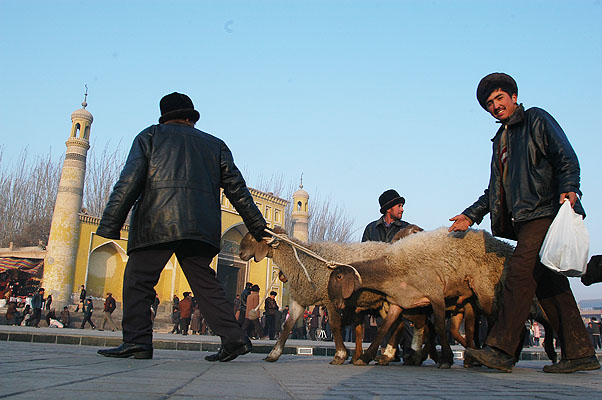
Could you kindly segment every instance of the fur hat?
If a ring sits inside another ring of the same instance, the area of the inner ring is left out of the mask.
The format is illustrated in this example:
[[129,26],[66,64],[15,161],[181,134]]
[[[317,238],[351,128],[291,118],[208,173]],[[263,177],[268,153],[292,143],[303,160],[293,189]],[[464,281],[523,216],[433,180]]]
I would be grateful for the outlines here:
[[380,210],[381,214],[385,214],[387,210],[396,205],[401,203],[402,205],[405,204],[405,199],[398,194],[398,192],[392,189],[389,189],[381,194],[379,198]]
[[196,123],[200,118],[199,112],[194,109],[194,106],[191,100],[187,95],[175,92],[174,92],[163,97],[160,101],[160,106],[161,116],[159,119],[159,123],[164,123],[170,120],[177,119],[188,119],[194,123]]
[[479,104],[487,111],[486,102],[490,94],[498,88],[512,96],[514,94],[518,94],[518,89],[516,81],[510,76],[504,73],[491,73],[483,78],[478,85],[476,94]]

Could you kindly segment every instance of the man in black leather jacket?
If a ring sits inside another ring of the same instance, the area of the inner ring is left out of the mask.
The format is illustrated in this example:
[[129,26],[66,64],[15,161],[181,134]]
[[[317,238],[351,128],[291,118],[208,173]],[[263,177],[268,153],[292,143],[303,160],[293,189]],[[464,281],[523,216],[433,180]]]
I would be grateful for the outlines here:
[[577,157],[562,129],[550,114],[539,108],[524,109],[517,102],[518,88],[513,78],[504,73],[494,73],[482,78],[477,90],[477,98],[482,107],[502,124],[493,140],[493,152],[489,186],[478,200],[460,214],[450,219],[453,223],[449,231],[464,231],[475,222],[479,224],[487,213],[491,213],[491,226],[494,235],[517,240],[516,250],[508,263],[506,282],[503,291],[503,302],[496,322],[489,333],[485,346],[482,350],[466,349],[466,355],[489,367],[511,372],[514,363],[513,356],[520,344],[520,338],[534,295],[540,301],[561,343],[562,359],[558,364],[544,366],[544,372],[561,373],[596,369],[600,368],[566,277],[553,272],[540,263],[538,254],[545,235],[562,202],[567,198],[576,213],[585,215],[579,199],[580,191],[580,169]]
[[379,195],[380,212],[383,216],[377,220],[370,223],[366,227],[362,237],[362,242],[371,241],[377,241],[390,243],[397,232],[409,225],[408,222],[401,220],[403,214],[405,202],[404,197],[400,196],[397,191],[390,189]]
[[220,247],[221,223],[221,209],[220,188],[240,214],[246,226],[257,240],[261,240],[266,223],[255,203],[240,172],[234,163],[231,152],[223,141],[193,127],[200,117],[189,97],[179,93],[173,93],[161,98],[159,124],[148,127],[135,138],[125,165],[110,197],[96,233],[106,238],[119,239],[121,230],[129,211],[133,206],[128,241],[128,260],[124,274],[123,297],[123,344],[116,348],[99,350],[99,354],[112,357],[152,358],[152,327],[150,307],[155,298],[154,288],[167,261],[175,253],[206,319],[211,328],[223,340],[219,353],[206,357],[210,361],[229,361],[252,350],[252,344],[235,319],[232,307],[210,264]]

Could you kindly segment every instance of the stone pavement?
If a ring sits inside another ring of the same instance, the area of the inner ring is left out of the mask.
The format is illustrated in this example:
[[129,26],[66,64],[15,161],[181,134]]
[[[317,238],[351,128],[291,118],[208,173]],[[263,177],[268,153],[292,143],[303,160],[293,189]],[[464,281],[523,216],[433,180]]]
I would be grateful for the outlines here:
[[475,399],[494,399],[498,398],[535,399],[599,398],[602,391],[602,374],[601,370],[564,375],[546,374],[541,371],[545,361],[520,361],[511,374],[497,372],[486,368],[464,369],[459,363],[448,370],[440,370],[429,360],[421,367],[408,367],[400,365],[358,367],[351,365],[333,366],[328,363],[332,357],[285,355],[276,363],[263,362],[263,354],[249,354],[227,363],[208,363],[203,358],[208,352],[190,351],[156,350],[152,360],[117,359],[103,357],[96,354],[97,347],[11,341],[0,341],[0,399],[128,399],[174,399],[384,399],[388,398],[421,399],[454,399],[471,397]]

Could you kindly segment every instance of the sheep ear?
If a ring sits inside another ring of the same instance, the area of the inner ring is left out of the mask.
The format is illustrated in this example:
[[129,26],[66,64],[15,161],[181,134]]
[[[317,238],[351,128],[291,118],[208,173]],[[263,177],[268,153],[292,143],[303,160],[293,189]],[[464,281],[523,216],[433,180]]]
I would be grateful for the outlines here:
[[261,241],[257,243],[254,258],[255,262],[258,262],[265,258],[268,254],[270,249],[270,247],[265,240],[261,240]]
[[356,285],[356,279],[355,275],[352,273],[350,274],[346,274],[344,275],[341,283],[342,283],[342,295],[344,299],[348,299],[353,293],[355,291]]

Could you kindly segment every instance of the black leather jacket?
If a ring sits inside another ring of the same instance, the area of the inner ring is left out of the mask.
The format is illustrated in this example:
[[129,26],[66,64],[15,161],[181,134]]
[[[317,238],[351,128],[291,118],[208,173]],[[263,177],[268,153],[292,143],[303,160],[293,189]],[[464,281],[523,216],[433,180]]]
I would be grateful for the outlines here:
[[266,223],[255,203],[240,172],[234,163],[231,152],[222,140],[187,125],[174,123],[153,125],[142,131],[134,140],[125,165],[109,199],[97,231],[98,235],[108,238],[118,239],[129,210],[133,207],[128,242],[128,253],[136,249],[162,243],[187,239],[197,240],[211,245],[217,254],[220,248],[221,216],[220,187],[239,213],[250,232],[259,239]]
[[408,222],[400,220],[393,221],[387,228],[384,221],[384,217],[382,217],[377,220],[372,222],[366,226],[365,230],[362,237],[362,242],[371,241],[377,241],[390,243],[394,236],[402,229],[408,226],[410,224]]
[[[493,152],[489,185],[482,196],[462,213],[479,224],[487,213],[491,211],[491,226],[493,235],[516,240],[512,223],[528,221],[539,218],[555,216],[560,206],[559,197],[561,193],[574,192],[580,195],[580,169],[578,159],[563,130],[551,115],[539,108],[531,108],[525,111],[521,104],[507,122],[508,130],[507,134],[509,187],[503,189],[500,174],[500,140],[504,125],[500,128],[493,139]],[[582,204],[578,200],[574,208],[575,212],[585,216]],[[504,189],[510,191],[511,204],[506,204],[506,198],[503,194]]]

